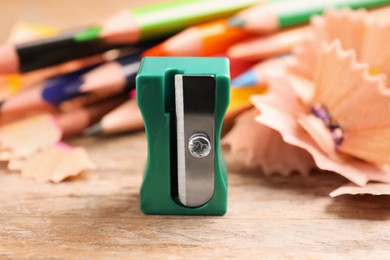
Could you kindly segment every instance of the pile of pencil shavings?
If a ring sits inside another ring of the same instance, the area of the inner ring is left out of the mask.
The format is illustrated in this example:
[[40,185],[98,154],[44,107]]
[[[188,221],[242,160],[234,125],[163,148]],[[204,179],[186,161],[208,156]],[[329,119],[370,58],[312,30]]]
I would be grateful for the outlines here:
[[[267,174],[276,171],[287,174],[293,171],[308,173],[314,168],[337,173],[348,179],[350,183],[335,190],[329,195],[336,196],[343,194],[390,194],[390,94],[388,77],[390,73],[390,49],[388,45],[390,38],[390,21],[380,14],[345,9],[337,11],[333,10],[328,11],[322,16],[312,17],[308,39],[296,49],[292,58],[279,75],[268,75],[268,94],[251,96],[251,99],[256,108],[242,115],[237,124],[224,140],[234,150],[242,150],[250,165],[259,164]],[[244,129],[240,120],[245,122],[245,138],[260,141],[237,144],[234,140],[243,140]]]
[[[0,118],[0,161],[7,162],[8,170],[20,172],[23,177],[32,178],[39,182],[45,182],[49,181],[57,183],[69,177],[78,175],[85,170],[95,169],[95,166],[90,159],[84,148],[78,147],[73,147],[62,142],[63,132],[55,115],[50,113],[42,113],[29,116],[12,118],[8,118],[3,115]],[[50,76],[70,71],[84,65],[77,62],[73,62],[65,65],[47,69],[23,75],[13,75],[0,78],[0,82],[5,87],[1,89],[0,96],[2,100],[20,91],[25,87],[41,81]],[[15,26],[8,41],[15,42],[22,42],[34,36],[40,35],[43,28],[42,26],[36,27],[28,24],[20,23]],[[55,30],[50,27],[45,27],[45,32]]]
[[8,170],[20,171],[23,177],[32,178],[39,182],[53,181],[57,183],[71,176],[75,176],[88,169],[96,168],[89,158],[85,150],[80,147],[73,147],[61,142],[62,135],[62,131],[59,127],[53,115],[49,114],[39,114],[12,123],[6,124],[0,128],[0,157],[1,161],[8,161]]

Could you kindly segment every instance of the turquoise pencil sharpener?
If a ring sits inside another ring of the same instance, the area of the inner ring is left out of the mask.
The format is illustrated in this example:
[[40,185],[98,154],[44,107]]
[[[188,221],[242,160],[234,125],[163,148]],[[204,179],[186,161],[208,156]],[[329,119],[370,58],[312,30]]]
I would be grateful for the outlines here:
[[229,65],[227,58],[169,57],[147,57],[142,60],[139,72],[136,79],[137,101],[144,120],[148,146],[147,164],[140,192],[141,211],[146,214],[193,215],[225,215],[227,208],[227,168],[222,156],[220,145],[220,139],[223,119],[229,103],[230,86]]

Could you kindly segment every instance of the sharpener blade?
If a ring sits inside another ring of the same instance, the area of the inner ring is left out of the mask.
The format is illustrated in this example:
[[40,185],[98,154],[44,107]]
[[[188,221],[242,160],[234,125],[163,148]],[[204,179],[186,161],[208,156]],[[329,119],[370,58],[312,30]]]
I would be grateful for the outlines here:
[[215,113],[216,91],[216,85],[214,76],[210,75],[186,75],[176,74],[175,79],[176,122],[177,132],[177,164],[178,174],[178,196],[179,200],[184,206],[191,207],[198,207],[207,203],[213,195],[214,191],[214,169],[215,147]]

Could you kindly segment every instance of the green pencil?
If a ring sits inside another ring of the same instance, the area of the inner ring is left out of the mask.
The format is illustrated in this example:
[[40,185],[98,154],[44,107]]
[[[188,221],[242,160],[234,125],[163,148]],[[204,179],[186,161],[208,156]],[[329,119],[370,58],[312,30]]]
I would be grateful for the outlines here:
[[172,34],[188,26],[220,18],[229,16],[256,3],[264,3],[275,0],[177,0],[159,4],[137,8],[132,10],[127,9],[115,14],[100,22],[88,27],[62,33],[58,35],[27,43],[16,45],[5,45],[0,47],[0,74],[9,74],[21,72],[25,72],[66,61],[66,57],[72,57],[77,53],[77,58],[81,58],[86,53],[93,48],[95,44],[123,44],[133,43],[158,38]]
[[311,16],[315,14],[320,14],[325,10],[331,8],[337,8],[348,7],[353,9],[364,8],[372,8],[390,4],[390,0],[292,0],[290,1],[275,1],[262,5],[257,5],[242,11],[229,20],[229,25],[233,27],[240,27],[252,32],[261,33],[272,32],[282,28],[286,28],[308,22]]
[[101,38],[117,43],[126,43],[149,39],[172,34],[192,25],[232,15],[237,12],[252,5],[270,2],[271,0],[232,0],[228,1],[224,0],[176,0],[153,5],[141,7],[131,10],[124,10],[108,18],[99,25],[90,28],[76,35],[75,40],[80,41],[91,40]]

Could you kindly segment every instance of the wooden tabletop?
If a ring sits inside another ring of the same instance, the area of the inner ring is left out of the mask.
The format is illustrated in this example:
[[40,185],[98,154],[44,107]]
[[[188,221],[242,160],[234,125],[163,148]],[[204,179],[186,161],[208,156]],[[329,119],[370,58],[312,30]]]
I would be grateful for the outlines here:
[[83,258],[113,258],[122,259],[141,257],[167,258],[173,256],[181,258],[216,257],[222,258],[249,257],[321,259],[335,257],[369,257],[375,259],[388,258],[390,246],[390,197],[380,196],[346,196],[334,199],[328,196],[328,192],[345,182],[342,178],[332,174],[315,174],[309,177],[303,177],[297,174],[287,178],[279,176],[265,177],[259,172],[229,172],[229,200],[228,213],[222,217],[145,216],[139,211],[139,189],[142,179],[146,156],[146,141],[144,132],[107,138],[80,138],[70,143],[85,146],[100,169],[76,179],[57,184],[38,184],[31,180],[22,179],[19,174],[0,171],[0,258],[42,258],[55,257],[60,259]]
[[[80,138],[71,140],[71,144],[85,146],[99,169],[85,174],[81,177],[58,184],[38,184],[31,180],[22,179],[19,174],[7,172],[1,164],[0,178],[0,259],[22,258],[41,259],[47,258],[70,259],[80,258],[84,259],[173,258],[271,258],[321,259],[332,258],[358,258],[387,259],[390,252],[390,196],[345,196],[333,199],[327,193],[346,182],[343,178],[330,173],[320,173],[305,177],[296,174],[289,177],[274,176],[266,178],[260,171],[240,172],[229,170],[229,200],[228,213],[222,217],[144,216],[139,209],[139,190],[146,161],[146,140],[144,132],[106,138]],[[19,20],[52,24],[64,28],[93,21],[129,4],[133,6],[152,1],[86,0],[81,7],[76,0],[60,1],[17,0],[13,1],[1,1],[2,21],[0,28],[0,38],[4,39],[12,23]],[[236,167],[230,163],[231,170]]]

